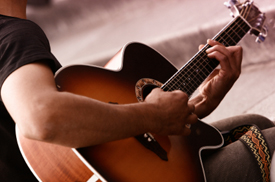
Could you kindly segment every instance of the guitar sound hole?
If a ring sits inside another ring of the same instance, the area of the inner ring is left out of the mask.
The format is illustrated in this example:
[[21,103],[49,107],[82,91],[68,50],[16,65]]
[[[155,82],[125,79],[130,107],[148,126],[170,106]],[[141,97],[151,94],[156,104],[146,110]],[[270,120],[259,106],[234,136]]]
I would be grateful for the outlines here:
[[144,99],[150,94],[153,89],[158,87],[159,86],[149,84],[143,87],[143,91],[142,94],[143,92],[142,96],[143,94],[143,99]]
[[136,97],[139,102],[143,102],[145,99],[151,92],[154,88],[161,87],[163,84],[156,80],[149,78],[143,78],[139,80],[138,80],[136,84],[135,89]]

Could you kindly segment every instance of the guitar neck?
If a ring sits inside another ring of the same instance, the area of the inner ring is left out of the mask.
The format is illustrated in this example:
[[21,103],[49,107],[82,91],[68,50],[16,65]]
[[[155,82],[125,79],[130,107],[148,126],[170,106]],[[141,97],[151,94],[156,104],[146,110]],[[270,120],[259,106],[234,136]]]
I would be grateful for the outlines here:
[[[188,94],[189,98],[193,93],[199,86],[212,72],[219,64],[218,60],[208,58],[206,50],[211,46],[207,44],[196,54],[180,69],[161,87],[165,91],[181,90]],[[237,44],[245,35],[250,29],[249,25],[241,16],[237,16],[237,17],[224,27],[213,39],[221,43],[226,46],[233,46]]]

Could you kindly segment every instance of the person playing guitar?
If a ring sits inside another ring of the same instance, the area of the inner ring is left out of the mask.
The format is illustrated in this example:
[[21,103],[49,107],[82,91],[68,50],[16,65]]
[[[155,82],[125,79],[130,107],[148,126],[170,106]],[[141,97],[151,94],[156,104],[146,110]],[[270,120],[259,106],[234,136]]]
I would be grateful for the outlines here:
[[[1,51],[0,70],[1,85],[0,128],[0,142],[1,148],[0,157],[1,181],[36,181],[24,161],[18,149],[14,133],[15,123],[22,136],[31,140],[49,143],[72,148],[82,148],[117,141],[147,133],[162,136],[176,136],[187,137],[192,135],[192,126],[198,122],[198,118],[202,119],[211,113],[219,104],[241,74],[242,48],[238,46],[227,46],[215,40],[207,40],[208,47],[205,51],[208,58],[218,60],[221,69],[215,69],[211,74],[201,85],[199,94],[190,99],[188,94],[180,90],[165,91],[160,88],[152,89],[143,102],[131,103],[123,102],[123,98],[119,104],[111,104],[107,102],[68,91],[60,91],[57,86],[54,74],[62,67],[50,51],[48,40],[42,30],[34,23],[26,19],[26,8],[27,0],[0,0],[0,28]],[[218,150],[209,155],[204,155],[205,175],[208,181],[254,181],[262,178],[257,166],[246,148],[239,140]],[[266,139],[269,143],[270,151],[273,152],[275,147],[271,140],[275,133],[272,122],[261,116],[250,115],[231,118],[226,120],[213,123],[213,125],[220,130],[227,131],[243,123],[248,123],[258,124],[265,134]],[[167,162],[171,161],[168,154]],[[205,46],[199,46],[200,51]],[[127,95],[121,94],[121,98]]]

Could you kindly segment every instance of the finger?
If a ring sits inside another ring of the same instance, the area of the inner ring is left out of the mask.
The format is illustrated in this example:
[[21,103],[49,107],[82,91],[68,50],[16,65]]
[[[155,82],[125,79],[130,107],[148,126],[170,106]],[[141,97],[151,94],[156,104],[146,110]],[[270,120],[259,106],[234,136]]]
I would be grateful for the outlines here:
[[223,45],[219,43],[215,43],[217,44],[213,44],[213,46],[207,49],[206,52],[207,53],[209,54],[210,53],[217,51],[225,55],[229,56],[230,53],[229,49],[228,49]]
[[182,135],[187,136],[191,134],[191,129],[192,125],[190,124],[195,124],[198,120],[197,116],[195,114],[191,114],[186,121],[186,124],[183,125],[183,130]]
[[232,62],[231,67],[235,70],[240,69],[242,63],[242,59],[238,59],[238,58],[242,58],[242,55],[243,51],[241,46],[232,46],[226,47],[222,44],[217,41],[216,41],[209,39],[208,38],[207,43],[213,48],[209,48],[209,49],[205,51],[208,53],[215,51],[215,50],[220,52],[229,58],[230,56],[235,59],[230,60],[231,64]]
[[209,58],[218,60],[220,63],[221,68],[222,72],[221,73],[224,71],[227,72],[227,75],[233,78],[238,78],[241,72],[242,56],[242,47],[238,46],[227,47],[227,48],[219,44],[218,46],[218,44],[206,50],[206,54],[207,52]]
[[223,70],[231,70],[232,68],[231,69],[231,64],[228,56],[219,51],[215,51],[208,53],[208,57],[211,59],[215,59],[219,61],[220,65]]
[[155,88],[150,92],[153,93],[158,93],[163,91],[161,88],[157,87]]
[[224,46],[223,44],[219,42],[214,40],[209,39],[207,40],[207,44],[208,44],[213,47],[213,46],[217,45]]
[[184,92],[181,90],[175,90],[171,92],[175,94],[176,94],[176,95],[178,99],[179,100],[185,102],[183,103],[187,103],[189,99],[189,98],[188,94]]
[[195,124],[198,120],[198,118],[196,114],[193,113],[189,115],[186,121],[186,124]]
[[216,41],[209,39],[208,38],[207,43],[211,46],[210,48],[206,50],[206,53],[210,54],[215,52],[219,52],[220,53],[226,57],[228,58],[230,56],[231,52],[222,44],[217,41]]
[[186,127],[185,125],[182,132],[183,137],[184,136],[187,136],[191,134],[191,129]]
[[191,114],[195,112],[195,105],[190,103],[188,103],[189,114],[190,113]]
[[206,45],[202,44],[200,45],[199,46],[199,50],[200,50]]
[[242,58],[243,50],[241,46],[231,46],[233,47],[228,47],[228,49],[231,53],[232,51],[232,54],[235,59],[234,59],[231,61],[235,64],[232,64],[232,67],[235,69],[239,69],[241,68],[242,60],[243,59],[239,59],[237,58]]
[[230,58],[232,58],[231,52],[223,46],[221,45],[216,45],[206,50],[207,55],[209,58],[218,60],[220,63],[221,68],[225,70],[231,70],[232,68],[230,60]]
[[208,38],[207,42],[211,47],[206,50],[206,54],[207,52],[208,54],[216,51],[220,52],[225,55],[228,56],[230,53],[228,49],[226,49],[226,47],[222,44],[217,41],[216,41],[209,39]]

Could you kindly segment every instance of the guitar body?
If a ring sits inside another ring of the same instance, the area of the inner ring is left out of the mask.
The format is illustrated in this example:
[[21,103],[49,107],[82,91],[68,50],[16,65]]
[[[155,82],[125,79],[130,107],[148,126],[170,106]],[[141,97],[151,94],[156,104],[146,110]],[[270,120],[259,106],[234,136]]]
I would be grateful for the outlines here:
[[[125,139],[85,148],[77,149],[71,149],[64,147],[26,139],[17,131],[18,140],[23,154],[30,167],[40,180],[45,181],[86,181],[93,177],[95,181],[130,182],[141,182],[145,181],[156,182],[168,181],[179,182],[185,181],[192,182],[205,181],[205,177],[201,160],[201,151],[204,149],[214,149],[222,146],[223,142],[221,134],[214,128],[203,122],[199,121],[191,127],[192,133],[189,137],[179,136],[163,136],[153,135],[160,145],[167,153],[168,161],[163,160],[157,155],[143,146],[135,137]],[[138,102],[135,91],[137,81],[143,78],[152,78],[164,84],[177,70],[174,66],[156,51],[142,44],[136,43],[132,43],[127,45],[108,63],[109,67],[120,61],[122,65],[119,71],[96,67],[80,65],[72,66],[61,69],[56,76],[56,83],[60,91],[65,91],[93,98],[108,103],[125,104]]]

